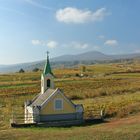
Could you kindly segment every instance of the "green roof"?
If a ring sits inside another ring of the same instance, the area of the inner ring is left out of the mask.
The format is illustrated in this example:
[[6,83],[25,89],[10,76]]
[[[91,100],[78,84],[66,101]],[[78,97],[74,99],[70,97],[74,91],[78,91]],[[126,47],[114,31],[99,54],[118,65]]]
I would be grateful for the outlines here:
[[53,75],[53,73],[52,73],[50,64],[49,60],[49,56],[47,54],[47,59],[44,70],[43,74],[46,74],[44,75],[48,74],[52,74]]

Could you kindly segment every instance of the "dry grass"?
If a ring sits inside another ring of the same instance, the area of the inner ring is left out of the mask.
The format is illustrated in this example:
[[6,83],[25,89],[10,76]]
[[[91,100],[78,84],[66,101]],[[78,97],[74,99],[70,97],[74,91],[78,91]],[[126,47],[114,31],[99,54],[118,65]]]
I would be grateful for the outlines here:
[[[75,75],[76,73],[80,74],[81,72],[80,68],[68,69],[54,69],[56,87],[63,89],[64,93],[76,103],[83,103],[85,110],[85,117],[89,117],[94,115],[89,110],[97,109],[106,107],[106,117],[124,117],[140,112],[140,73],[135,71],[140,71],[140,64],[112,64],[87,66],[85,74],[86,76],[81,78]],[[46,137],[51,139],[55,138],[55,139],[59,138],[64,139],[68,138],[71,139],[93,139],[91,138],[100,139],[111,139],[116,138],[117,135],[120,139],[124,138],[128,139],[134,137],[132,132],[138,134],[138,131],[134,131],[140,127],[136,124],[130,127],[130,131],[132,127],[132,131],[129,132],[125,131],[121,133],[119,131],[123,128],[114,128],[117,130],[113,132],[110,128],[109,131],[107,131],[101,128],[101,132],[97,129],[100,125],[82,127],[78,127],[55,129],[50,128],[48,129],[33,128],[31,129],[21,129],[17,130],[13,129],[8,129],[9,125],[9,120],[13,111],[19,113],[23,113],[23,105],[24,101],[28,99],[32,99],[36,94],[40,92],[40,72],[25,73],[21,74],[17,73],[13,74],[0,75],[0,130],[2,130],[0,133],[0,139],[10,139],[10,134],[12,139],[17,139],[18,136],[21,139],[31,139],[32,134],[36,140],[41,134],[41,139],[45,139]],[[124,137],[125,132],[128,136]]]
[[52,128],[33,128],[35,127],[30,128],[18,129],[13,129],[1,130],[0,133],[0,139],[3,140],[30,140],[35,139],[46,140],[74,140],[80,140],[78,139],[84,140],[88,140],[95,139],[100,140],[105,139],[114,140],[123,140],[125,139],[130,140],[135,139],[139,139],[140,135],[140,115],[135,115],[137,116],[133,116],[123,119],[111,120],[111,121],[107,123],[97,124],[89,124],[85,126],[78,126],[70,127],[64,128],[66,127]]

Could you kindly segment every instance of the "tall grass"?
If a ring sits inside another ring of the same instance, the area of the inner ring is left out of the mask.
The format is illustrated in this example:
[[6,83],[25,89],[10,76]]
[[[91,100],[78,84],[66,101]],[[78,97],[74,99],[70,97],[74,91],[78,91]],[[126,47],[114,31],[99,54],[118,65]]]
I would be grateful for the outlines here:
[[[63,90],[64,94],[75,102],[79,102],[84,104],[85,112],[85,117],[89,117],[89,115],[94,115],[87,111],[93,109],[97,109],[102,108],[104,105],[106,109],[106,117],[122,117],[130,114],[139,112],[140,110],[139,106],[140,106],[140,73],[120,73],[123,72],[127,72],[128,68],[132,67],[134,72],[136,67],[137,72],[140,68],[139,64],[135,65],[109,64],[103,65],[95,65],[87,66],[85,74],[85,77],[77,77],[75,73],[81,73],[81,71],[78,67],[69,69],[54,69],[54,75],[56,76],[55,81],[56,86]],[[40,92],[40,78],[41,72],[30,72],[20,74],[19,73],[11,74],[0,75],[0,116],[5,116],[0,120],[4,119],[5,120],[0,122],[0,123],[4,123],[7,127],[9,124],[9,120],[13,111],[23,113],[24,101],[28,99],[32,99],[34,96]]]

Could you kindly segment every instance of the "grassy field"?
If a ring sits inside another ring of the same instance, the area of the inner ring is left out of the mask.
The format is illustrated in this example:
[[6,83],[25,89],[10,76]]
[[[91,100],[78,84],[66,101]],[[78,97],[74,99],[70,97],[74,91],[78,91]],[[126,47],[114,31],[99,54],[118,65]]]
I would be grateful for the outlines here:
[[112,120],[109,122],[104,123],[100,124],[88,124],[84,126],[63,127],[57,128],[53,127],[47,128],[36,128],[32,127],[32,128],[13,129],[1,130],[0,133],[0,139],[3,140],[31,140],[35,139],[46,140],[80,140],[115,140],[139,140],[140,136],[140,114],[137,115],[128,117],[128,118],[116,120]]
[[[37,128],[17,129],[13,129],[9,128],[9,120],[13,113],[19,113],[23,114],[24,106],[24,101],[28,99],[32,99],[36,94],[40,92],[40,78],[41,72],[36,72],[16,73],[0,75],[0,139],[45,139],[46,137],[49,139],[93,139],[136,139],[140,138],[140,118],[140,114],[139,116],[140,110],[140,64],[138,63],[126,64],[128,63],[117,63],[115,64],[98,64],[94,65],[86,66],[86,70],[83,77],[80,77],[81,71],[81,66],[69,69],[54,69],[54,75],[56,76],[55,81],[55,85],[63,90],[66,95],[76,103],[83,103],[85,111],[84,116],[86,118],[91,118],[94,114],[90,111],[98,109],[105,108],[106,112],[106,119],[117,118],[116,121],[112,120],[108,123],[98,124],[90,124],[86,126],[73,127],[65,128]],[[130,124],[125,120],[131,120]],[[114,125],[118,121],[120,125]],[[125,119],[118,120],[123,117],[125,117]]]

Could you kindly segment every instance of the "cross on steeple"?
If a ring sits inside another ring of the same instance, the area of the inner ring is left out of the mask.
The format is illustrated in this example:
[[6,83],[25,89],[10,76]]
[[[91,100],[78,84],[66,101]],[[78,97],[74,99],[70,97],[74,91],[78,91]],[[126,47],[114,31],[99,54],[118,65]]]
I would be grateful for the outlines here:
[[49,56],[49,51],[47,51],[46,53],[47,55],[47,59]]

